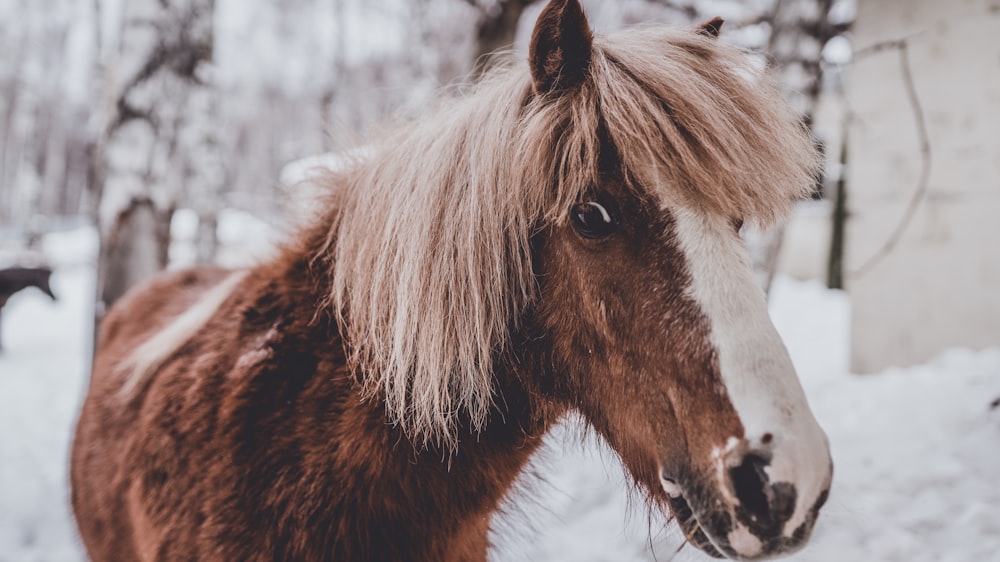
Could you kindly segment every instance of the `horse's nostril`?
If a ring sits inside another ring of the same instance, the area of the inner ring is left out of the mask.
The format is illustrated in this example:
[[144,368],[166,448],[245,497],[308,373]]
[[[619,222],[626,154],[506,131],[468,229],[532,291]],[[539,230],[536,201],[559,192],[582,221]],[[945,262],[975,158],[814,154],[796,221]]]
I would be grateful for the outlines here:
[[681,488],[675,479],[665,474],[661,468],[660,477],[661,485],[666,493],[672,498],[677,498],[682,495]]
[[729,470],[729,473],[735,493],[741,505],[748,511],[751,518],[760,518],[766,520],[770,519],[770,507],[768,497],[768,486],[769,478],[764,469],[768,465],[768,461],[758,455],[747,454],[739,465]]

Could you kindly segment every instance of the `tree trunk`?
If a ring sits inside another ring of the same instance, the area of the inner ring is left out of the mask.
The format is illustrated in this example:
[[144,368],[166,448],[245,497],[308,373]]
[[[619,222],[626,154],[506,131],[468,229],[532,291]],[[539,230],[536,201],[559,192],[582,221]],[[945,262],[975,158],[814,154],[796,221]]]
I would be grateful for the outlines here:
[[[834,0],[777,0],[770,18],[772,31],[768,44],[768,50],[782,93],[801,114],[804,122],[811,127],[814,113],[818,104],[822,81],[822,68],[820,63],[823,45],[839,31],[829,24],[829,13]],[[753,233],[746,237],[751,253],[751,259],[755,274],[765,291],[769,292],[777,269],[785,230],[782,225],[768,231]]]
[[114,303],[132,287],[156,274],[166,266],[170,223],[173,209],[159,209],[149,198],[135,198],[116,218],[106,241],[102,247],[100,279],[101,303]]
[[827,287],[831,289],[844,289],[844,274],[843,270],[846,222],[847,218],[847,191],[846,180],[847,152],[847,128],[845,123],[839,157],[841,173],[835,184],[834,203],[832,218],[832,226],[831,243],[828,257],[827,278]]
[[473,72],[472,77],[474,81],[478,81],[489,67],[494,54],[512,47],[515,40],[521,16],[525,8],[536,0],[499,0],[496,5],[481,10],[481,16],[476,29]]
[[[217,170],[212,169],[215,146],[210,137],[214,90],[208,82],[205,66],[212,61],[214,0],[132,0],[121,5],[122,13],[97,19],[122,22],[119,39],[114,41],[114,34],[104,33],[116,49],[102,49],[107,57],[100,62],[105,80],[100,107],[106,108],[102,116],[103,126],[91,146],[89,179],[98,204],[96,211],[101,238],[98,271],[97,318],[130,288],[167,266],[170,218],[179,199],[195,193],[203,200],[211,198],[206,191],[219,189]],[[105,2],[102,8],[114,9],[115,3]]]
[[218,220],[216,212],[206,212],[204,213],[199,213],[198,227],[196,237],[196,260],[199,265],[209,265],[215,262],[218,246],[218,235],[217,237]]

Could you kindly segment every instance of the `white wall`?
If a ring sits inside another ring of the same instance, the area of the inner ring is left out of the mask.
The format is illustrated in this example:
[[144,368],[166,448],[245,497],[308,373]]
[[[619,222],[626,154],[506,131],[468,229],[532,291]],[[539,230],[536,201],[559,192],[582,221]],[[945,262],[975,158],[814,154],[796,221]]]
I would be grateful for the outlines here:
[[[850,276],[846,280],[852,299],[852,369],[859,373],[923,361],[952,346],[979,348],[1000,345],[1000,3],[996,0],[860,0],[854,41],[857,50],[885,40],[907,38],[914,84],[921,100],[932,147],[933,166],[926,198],[895,251],[866,274]],[[890,50],[857,59],[851,69],[848,98],[856,116],[849,135],[847,271],[855,270],[883,244],[899,221],[917,185],[921,162],[916,123],[907,100],[898,51]]]

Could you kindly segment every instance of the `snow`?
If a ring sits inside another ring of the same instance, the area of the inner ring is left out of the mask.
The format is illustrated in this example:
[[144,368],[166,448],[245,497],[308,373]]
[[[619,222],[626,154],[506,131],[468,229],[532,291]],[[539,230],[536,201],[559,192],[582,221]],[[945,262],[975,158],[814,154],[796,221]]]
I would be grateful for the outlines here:
[[273,3],[249,3],[244,0],[219,0],[215,6],[215,59],[221,83],[228,87],[243,87],[266,80],[272,85],[296,94],[323,84],[338,64],[359,64],[371,59],[395,55],[406,47],[407,27],[413,23],[406,18],[407,6],[405,2],[394,0],[374,8],[360,0],[345,0],[336,5],[331,2],[300,3],[293,9]]
[[32,290],[16,294],[3,309],[2,338],[5,349],[0,354],[0,562],[47,562],[82,560],[69,507],[68,476],[68,452],[77,410],[84,391],[89,363],[89,349],[95,290],[93,265],[89,257],[96,252],[96,237],[92,230],[76,230],[48,235],[43,242],[43,248],[55,270],[50,283],[59,300],[55,304]]
[[843,293],[828,291],[816,282],[797,283],[779,279],[772,304],[772,314],[797,366],[815,414],[830,439],[835,466],[834,486],[811,543],[795,560],[814,562],[857,560],[913,562],[930,561],[1000,561],[1000,488],[995,481],[1000,472],[1000,409],[990,407],[993,400],[1000,397],[1000,348],[978,352],[956,349],[944,353],[926,365],[893,369],[878,375],[847,375],[848,298]]
[[[229,208],[221,210],[216,217],[217,225],[216,229],[219,245],[215,263],[223,267],[235,268],[250,266],[269,256],[275,249],[280,240],[280,231],[271,224],[242,210]],[[194,266],[197,258],[196,239],[199,222],[197,212],[192,209],[182,208],[175,211],[171,218],[171,242],[169,250],[170,268],[181,268]]]
[[[815,414],[830,438],[835,464],[834,487],[809,547],[788,560],[815,562],[858,560],[894,562],[946,561],[977,562],[1000,561],[1000,411],[990,405],[1000,394],[1000,350],[950,350],[927,364],[863,377],[847,373],[849,302],[843,293],[827,290],[817,283],[777,278],[771,305],[771,313],[798,369]],[[60,300],[54,304],[29,291],[14,296],[3,311],[4,352],[0,353],[0,562],[84,560],[69,510],[68,453],[75,418],[86,385],[96,243],[93,230],[78,229],[46,236],[41,247],[56,271],[51,283]],[[699,561],[708,559],[682,543],[677,530],[649,512],[639,492],[632,492],[613,453],[582,428],[578,420],[569,420],[554,431],[494,523],[492,560],[642,561],[655,560]],[[235,241],[241,225],[254,229],[251,237],[263,246],[263,226],[246,217],[232,215],[226,238]]]

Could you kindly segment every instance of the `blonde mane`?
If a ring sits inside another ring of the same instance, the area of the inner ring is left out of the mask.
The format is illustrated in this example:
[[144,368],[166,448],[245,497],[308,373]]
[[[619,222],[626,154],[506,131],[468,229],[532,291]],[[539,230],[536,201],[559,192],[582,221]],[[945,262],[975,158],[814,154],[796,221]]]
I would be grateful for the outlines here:
[[811,184],[817,161],[809,135],[770,81],[742,51],[686,30],[672,31],[649,28],[596,40],[587,80],[562,95],[534,96],[526,63],[497,71],[466,98],[443,100],[441,107],[382,140],[371,159],[335,180],[346,185],[331,236],[332,300],[349,345],[351,366],[360,374],[366,395],[384,400],[388,415],[416,440],[455,446],[459,416],[478,430],[483,426],[493,399],[493,369],[498,357],[509,351],[511,334],[534,297],[535,284],[530,257],[530,238],[544,227],[564,220],[567,210],[597,179],[601,127],[618,150],[624,177],[636,188],[659,198],[664,206],[681,205],[765,225],[778,220]]

